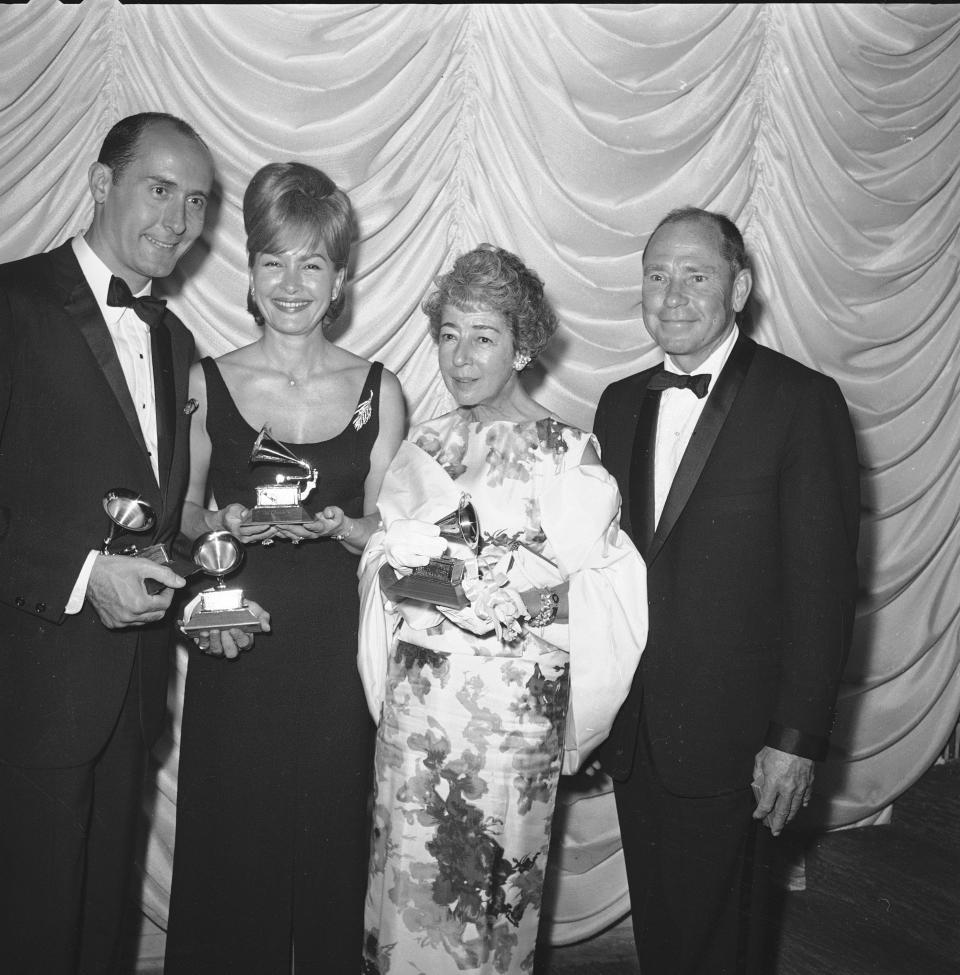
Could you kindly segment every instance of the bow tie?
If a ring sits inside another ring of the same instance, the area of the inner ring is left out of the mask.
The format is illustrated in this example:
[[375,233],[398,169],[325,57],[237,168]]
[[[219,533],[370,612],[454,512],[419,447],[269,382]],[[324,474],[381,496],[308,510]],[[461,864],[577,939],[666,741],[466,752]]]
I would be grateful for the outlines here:
[[152,329],[162,322],[166,304],[165,300],[150,296],[134,297],[125,281],[117,276],[112,276],[110,282],[107,295],[107,305],[114,307],[131,307],[137,316]]
[[672,373],[664,370],[653,375],[648,384],[648,389],[658,391],[670,388],[690,389],[700,400],[707,395],[712,374],[699,374],[693,375]]

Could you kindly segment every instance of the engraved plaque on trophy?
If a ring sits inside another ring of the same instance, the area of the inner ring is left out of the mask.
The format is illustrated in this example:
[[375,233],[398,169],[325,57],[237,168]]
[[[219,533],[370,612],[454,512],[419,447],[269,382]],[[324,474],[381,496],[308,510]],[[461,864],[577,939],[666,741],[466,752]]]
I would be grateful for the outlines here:
[[317,485],[318,473],[307,461],[296,457],[288,447],[272,438],[268,427],[264,426],[257,437],[251,453],[250,464],[269,463],[296,467],[300,472],[296,474],[276,474],[274,483],[256,486],[257,501],[252,513],[250,524],[273,525],[312,523],[316,519],[301,504]]
[[[112,548],[119,528],[124,532],[141,533],[150,531],[156,523],[156,516],[152,506],[136,493],[126,488],[115,488],[106,492],[103,498],[103,507],[111,523],[109,531],[101,546],[101,553],[141,557],[169,568],[185,579],[200,570],[193,563],[179,558],[171,554],[162,542],[141,548],[132,543],[119,549]],[[143,583],[148,594],[155,595],[167,588],[156,579],[146,579]]]
[[[429,560],[427,565],[414,568],[410,574],[398,578],[392,567],[385,563],[379,573],[382,591],[391,599],[409,598],[440,606],[462,608],[470,603],[462,587],[466,566],[464,561],[455,557],[444,556]],[[480,536],[478,519],[475,508],[467,495],[462,495],[457,509],[435,523],[440,527],[440,536],[466,545],[475,555],[479,548]]]
[[228,589],[223,578],[238,569],[245,555],[242,543],[231,533],[224,531],[210,531],[199,536],[193,544],[193,558],[200,570],[217,578],[217,585],[201,593],[194,603],[189,604],[180,625],[181,629],[188,634],[207,630],[239,629],[249,632],[258,632],[263,629],[259,619],[248,607],[241,589]]

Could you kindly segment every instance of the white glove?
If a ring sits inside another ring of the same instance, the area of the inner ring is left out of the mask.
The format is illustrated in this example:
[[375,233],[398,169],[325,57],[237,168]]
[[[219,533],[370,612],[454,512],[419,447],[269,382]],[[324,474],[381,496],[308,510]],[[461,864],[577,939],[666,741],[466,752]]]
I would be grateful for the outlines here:
[[405,574],[415,567],[426,565],[430,559],[443,555],[447,547],[446,541],[440,537],[440,529],[436,524],[412,519],[398,519],[389,526],[383,540],[383,548],[387,562],[395,569]]
[[527,609],[518,591],[508,585],[484,594],[473,606],[478,616],[491,619],[499,639],[504,642],[512,642],[521,635],[520,620],[527,616]]
[[495,630],[498,638],[503,642],[512,643],[523,633],[519,622],[526,614],[526,608],[518,592],[511,587],[503,587],[481,592],[471,606],[456,610],[444,607],[437,607],[441,613],[461,628],[478,635],[484,635]]

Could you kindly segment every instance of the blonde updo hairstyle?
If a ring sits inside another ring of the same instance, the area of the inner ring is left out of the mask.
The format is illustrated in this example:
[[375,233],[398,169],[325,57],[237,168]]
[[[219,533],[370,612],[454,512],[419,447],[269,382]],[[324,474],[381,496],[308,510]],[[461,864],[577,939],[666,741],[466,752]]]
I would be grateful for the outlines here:
[[[315,252],[322,244],[336,271],[347,268],[354,231],[354,214],[348,196],[322,171],[303,162],[268,163],[253,176],[244,194],[243,210],[248,266],[252,267],[258,253],[278,254],[300,250]],[[325,324],[335,321],[345,305],[345,290],[343,286],[325,314]],[[252,295],[248,290],[247,307],[257,324],[262,327],[265,323]]]

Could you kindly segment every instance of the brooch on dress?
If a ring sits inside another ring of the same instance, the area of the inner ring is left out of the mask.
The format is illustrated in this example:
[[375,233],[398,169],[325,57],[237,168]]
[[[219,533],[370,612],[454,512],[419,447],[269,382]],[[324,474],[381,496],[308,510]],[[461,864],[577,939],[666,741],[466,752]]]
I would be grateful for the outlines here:
[[190,398],[186,403],[182,411],[184,415],[189,416],[197,410],[199,406],[198,401],[194,398]]
[[358,431],[368,422],[372,415],[372,402],[373,392],[371,388],[368,394],[368,398],[359,404],[353,414],[352,423],[353,427]]
[[558,474],[563,470],[565,457],[568,447],[563,435],[563,424],[551,417],[547,422],[545,438],[543,444],[545,451],[553,453],[555,469]]

